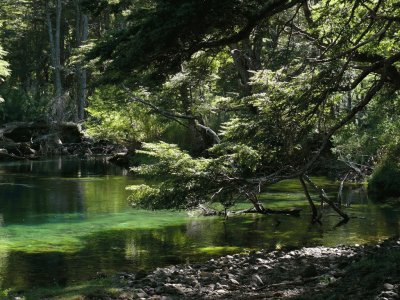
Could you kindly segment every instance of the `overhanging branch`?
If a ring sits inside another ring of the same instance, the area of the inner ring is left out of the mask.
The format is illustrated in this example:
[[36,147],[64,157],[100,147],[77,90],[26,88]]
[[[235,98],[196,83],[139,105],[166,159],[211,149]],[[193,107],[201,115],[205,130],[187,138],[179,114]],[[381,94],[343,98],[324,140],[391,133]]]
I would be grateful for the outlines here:
[[254,28],[263,20],[295,6],[296,5],[303,2],[305,0],[293,0],[289,1],[275,0],[269,0],[259,11],[248,18],[248,22],[242,29],[235,33],[227,37],[216,40],[208,40],[200,43],[196,45],[191,49],[189,49],[190,54],[194,53],[202,49],[214,48],[228,45],[233,44],[239,42],[248,37]]
[[150,108],[154,112],[169,119],[174,121],[187,128],[190,128],[180,120],[185,120],[194,121],[196,125],[196,129],[205,130],[206,134],[210,135],[212,137],[215,144],[220,144],[220,139],[216,132],[210,128],[200,123],[199,118],[191,115],[186,115],[178,113],[163,109],[157,106],[152,103],[141,98],[133,94],[127,87],[123,86],[124,90],[130,95],[129,101],[139,103]]

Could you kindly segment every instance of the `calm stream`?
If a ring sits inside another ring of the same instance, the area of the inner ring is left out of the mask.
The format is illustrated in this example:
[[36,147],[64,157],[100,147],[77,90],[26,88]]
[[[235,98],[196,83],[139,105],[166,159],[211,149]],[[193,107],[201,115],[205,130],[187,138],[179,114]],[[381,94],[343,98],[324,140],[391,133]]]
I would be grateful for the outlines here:
[[[227,219],[189,216],[186,212],[155,212],[135,210],[129,207],[125,187],[131,184],[141,184],[142,180],[127,175],[125,171],[100,158],[89,160],[73,159],[10,163],[0,165],[0,289],[28,289],[36,287],[67,286],[105,274],[111,274],[122,271],[145,272],[157,267],[175,263],[200,262],[214,256],[260,248],[277,249],[294,246],[353,244],[379,240],[389,236],[400,235],[400,208],[370,203],[362,186],[347,186],[344,192],[344,201],[351,205],[346,211],[353,217],[348,224],[335,228],[339,218],[328,210],[322,225],[310,225],[310,215],[300,186],[294,181],[288,181],[275,186],[262,195],[267,207],[304,207],[301,217],[249,215]],[[325,188],[334,197],[338,185],[317,177],[316,182]]]

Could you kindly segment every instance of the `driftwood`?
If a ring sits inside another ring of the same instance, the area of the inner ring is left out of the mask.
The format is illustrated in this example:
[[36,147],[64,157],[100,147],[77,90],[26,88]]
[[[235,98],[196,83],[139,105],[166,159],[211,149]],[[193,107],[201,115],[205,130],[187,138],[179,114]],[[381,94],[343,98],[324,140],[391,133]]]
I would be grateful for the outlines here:
[[321,200],[321,201],[326,203],[337,213],[342,217],[344,222],[347,222],[349,219],[348,215],[341,210],[332,200],[330,200],[323,189],[318,187],[308,176],[304,175],[303,174],[303,179],[308,182],[313,189],[317,192]]
[[302,176],[301,175],[299,179],[304,191],[306,197],[309,203],[312,213],[312,221],[313,223],[317,222],[321,219],[322,215],[321,213],[318,213],[318,211],[308,191],[307,185],[306,184]]
[[207,207],[203,205],[199,205],[199,207],[202,211],[202,215],[205,216],[231,216],[244,214],[251,213],[265,214],[266,215],[273,214],[288,215],[295,216],[299,216],[302,209],[300,208],[278,209],[277,210],[264,208],[263,209],[262,211],[258,210],[254,207],[249,208],[244,210],[234,211],[230,211],[226,210],[220,211]]

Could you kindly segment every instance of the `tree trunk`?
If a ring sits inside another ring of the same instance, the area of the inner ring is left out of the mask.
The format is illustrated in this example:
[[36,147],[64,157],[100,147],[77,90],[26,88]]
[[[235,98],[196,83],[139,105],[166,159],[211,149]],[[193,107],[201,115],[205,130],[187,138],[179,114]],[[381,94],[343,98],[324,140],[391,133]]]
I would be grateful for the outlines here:
[[[76,121],[83,121],[85,114],[86,101],[87,93],[87,72],[80,62],[77,66],[76,76],[77,86],[76,104],[77,106],[76,117]],[[89,30],[88,24],[89,20],[87,15],[82,14],[80,5],[79,1],[75,1],[76,13],[76,39],[77,47],[79,47],[88,40]]]
[[325,202],[335,210],[344,220],[344,221],[348,221],[349,219],[348,215],[341,210],[340,208],[335,205],[335,203],[328,198],[324,190],[316,185],[311,180],[308,176],[304,175],[303,177],[314,189],[318,193],[321,200],[321,201]]
[[54,33],[51,17],[49,5],[46,0],[46,18],[48,30],[50,46],[51,55],[51,59],[54,77],[55,98],[54,105],[54,111],[55,117],[57,121],[62,121],[64,108],[63,110],[64,103],[62,95],[63,91],[62,90],[61,67],[61,24],[62,4],[61,0],[57,0],[55,10],[56,8],[56,18],[55,31]]
[[244,96],[245,95],[249,95],[251,92],[251,88],[249,84],[250,79],[250,75],[246,56],[242,49],[239,48],[238,44],[234,44],[230,46],[230,52],[234,62],[234,64],[237,70],[240,77],[240,82],[243,89]]
[[305,182],[302,176],[299,177],[301,178],[299,178],[305,194],[310,206],[312,213],[312,222],[314,222],[318,221],[318,211],[309,193]]
[[256,30],[253,39],[245,39],[239,44],[234,44],[230,45],[230,52],[237,70],[240,78],[240,82],[243,88],[243,92],[245,96],[250,95],[251,93],[251,88],[250,81],[252,74],[251,72],[261,69],[261,54],[263,46],[262,43],[262,36],[259,30]]
[[62,4],[61,0],[57,0],[56,11],[56,20],[55,43],[55,59],[56,59],[54,67],[55,67],[56,83],[56,93],[57,97],[61,97],[62,95],[61,73],[61,20],[62,8]]
[[[213,145],[212,139],[208,136],[206,131],[202,129],[199,129],[199,123],[196,119],[190,119],[187,124],[190,144],[191,146],[191,150],[192,154],[196,156],[200,155],[208,148]],[[185,82],[180,87],[180,94],[181,98],[182,108],[185,114],[185,115],[192,116],[192,112],[191,108],[193,104],[193,100],[189,91],[189,84]],[[203,123],[202,120],[200,123]]]

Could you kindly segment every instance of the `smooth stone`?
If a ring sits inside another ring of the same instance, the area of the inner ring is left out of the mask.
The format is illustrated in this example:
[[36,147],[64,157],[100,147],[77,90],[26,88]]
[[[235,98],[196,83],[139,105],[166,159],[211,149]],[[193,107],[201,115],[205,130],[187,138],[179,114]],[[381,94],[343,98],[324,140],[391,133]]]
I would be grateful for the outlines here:
[[394,289],[394,285],[393,285],[389,283],[385,283],[384,285],[384,289],[387,290],[393,290]]

